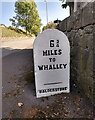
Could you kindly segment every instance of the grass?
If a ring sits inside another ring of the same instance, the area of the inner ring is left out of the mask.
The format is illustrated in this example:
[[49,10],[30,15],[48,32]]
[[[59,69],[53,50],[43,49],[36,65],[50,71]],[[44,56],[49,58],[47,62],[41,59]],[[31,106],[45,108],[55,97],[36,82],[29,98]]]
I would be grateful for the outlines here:
[[[2,32],[1,37],[26,37],[27,36],[24,31],[21,30],[16,28],[12,29],[8,28],[5,26],[0,26],[0,31]],[[28,34],[28,36],[29,36],[29,35]]]

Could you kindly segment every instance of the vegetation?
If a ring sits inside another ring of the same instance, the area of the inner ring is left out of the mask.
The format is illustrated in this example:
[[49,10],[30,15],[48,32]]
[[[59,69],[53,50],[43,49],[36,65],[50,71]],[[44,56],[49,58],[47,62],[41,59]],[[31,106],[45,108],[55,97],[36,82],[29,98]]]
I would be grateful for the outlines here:
[[[70,8],[70,15],[71,15],[74,9],[74,4],[73,0],[71,1],[73,2],[69,2],[68,0],[66,0],[65,4],[63,4],[62,3],[62,8],[67,8],[68,5]],[[61,2],[63,3],[63,1]]]
[[15,4],[15,10],[16,16],[9,20],[11,21],[13,26],[19,27],[19,26],[25,29],[27,35],[29,32],[30,36],[31,34],[35,34],[37,36],[39,34],[41,25],[41,19],[39,17],[38,11],[36,9],[37,6],[35,2],[32,0],[32,3],[31,0],[26,1],[28,0],[17,0]]
[[51,22],[49,22],[48,25],[47,25],[42,28],[42,32],[43,31],[47,29],[55,29],[57,25],[57,23]]
[[2,26],[0,25],[1,32],[2,32],[1,36],[4,37],[26,37],[26,33],[23,31],[19,29],[12,27],[13,26],[7,27],[3,25]]

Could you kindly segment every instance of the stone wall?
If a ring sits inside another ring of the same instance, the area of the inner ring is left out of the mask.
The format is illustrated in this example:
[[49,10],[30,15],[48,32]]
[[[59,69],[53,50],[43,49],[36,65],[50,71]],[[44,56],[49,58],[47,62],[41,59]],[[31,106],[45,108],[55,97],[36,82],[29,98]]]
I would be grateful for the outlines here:
[[94,93],[93,93],[95,86],[94,88],[95,68],[95,33],[95,2],[91,3],[89,3],[83,8],[79,10],[74,13],[69,17],[62,21],[56,28],[62,31],[67,35],[70,42],[71,48],[71,81],[74,80],[78,85],[90,99],[93,102],[94,99],[93,98]]

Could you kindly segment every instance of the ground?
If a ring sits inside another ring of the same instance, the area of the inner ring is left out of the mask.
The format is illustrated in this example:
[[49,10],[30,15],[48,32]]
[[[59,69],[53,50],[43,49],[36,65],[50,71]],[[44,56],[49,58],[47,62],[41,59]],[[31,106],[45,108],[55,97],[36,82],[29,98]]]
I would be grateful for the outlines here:
[[[35,119],[42,118],[54,118],[58,119],[70,118],[77,118],[75,119],[82,118],[80,119],[87,118],[93,118],[93,106],[85,95],[84,95],[82,90],[79,90],[78,86],[75,84],[71,82],[71,88],[70,93],[66,94],[63,93],[43,98],[36,98],[35,92],[35,88],[33,64],[33,41],[32,39],[26,40],[25,39],[18,42],[18,40],[16,40],[10,44],[8,41],[2,44],[3,55],[2,62],[2,86],[3,84],[2,94],[3,98],[2,103],[3,108],[2,109],[2,117],[5,118],[10,118],[7,120],[13,120],[13,118],[37,118]],[[17,47],[16,49],[14,45],[14,43]],[[13,52],[10,51],[15,51]],[[26,43],[26,47],[25,45]]]

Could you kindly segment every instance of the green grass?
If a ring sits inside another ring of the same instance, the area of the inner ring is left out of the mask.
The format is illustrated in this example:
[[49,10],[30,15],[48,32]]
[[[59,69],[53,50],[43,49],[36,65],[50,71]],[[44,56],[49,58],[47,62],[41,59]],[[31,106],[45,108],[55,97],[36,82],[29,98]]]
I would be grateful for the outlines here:
[[1,36],[4,37],[26,37],[26,36],[25,32],[23,32],[20,30],[16,28],[13,29],[13,30],[4,26],[0,26],[1,31],[0,29],[1,33],[2,32]]

